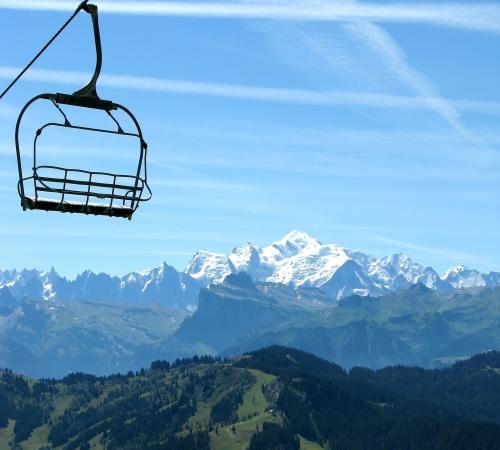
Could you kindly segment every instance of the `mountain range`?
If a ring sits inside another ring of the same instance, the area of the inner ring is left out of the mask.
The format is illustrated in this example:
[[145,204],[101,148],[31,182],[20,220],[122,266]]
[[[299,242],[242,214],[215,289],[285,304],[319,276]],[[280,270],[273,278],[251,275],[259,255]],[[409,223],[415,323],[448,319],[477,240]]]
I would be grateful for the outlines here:
[[179,271],[163,262],[162,266],[140,272],[132,272],[120,278],[103,273],[96,274],[88,270],[77,276],[73,281],[59,275],[54,268],[47,272],[36,270],[8,270],[0,271],[0,289],[7,288],[16,299],[28,298],[34,300],[76,300],[84,302],[97,302],[102,301],[141,304],[155,303],[180,310],[193,311],[196,307],[200,287],[200,283],[187,274]]
[[375,368],[396,364],[441,367],[477,353],[500,348],[500,273],[483,274],[460,266],[449,270],[441,278],[432,268],[419,265],[403,254],[378,259],[360,252],[323,244],[305,233],[293,232],[264,249],[247,243],[226,255],[198,252],[183,273],[167,265],[118,277],[86,271],[70,281],[52,269],[48,272],[32,270],[6,270],[0,272],[0,365],[36,377],[58,377],[77,370],[101,375],[137,369],[158,358],[171,360],[197,354],[232,356],[271,345],[291,346],[314,354],[348,368],[359,365]]
[[199,354],[230,357],[272,345],[281,345],[298,348],[348,368],[359,366],[374,368],[399,364],[424,367],[443,367],[478,353],[500,348],[500,288],[483,288],[476,292],[464,291],[439,292],[419,284],[377,297],[353,295],[334,302],[322,289],[311,287],[295,287],[269,282],[254,282],[246,273],[228,274],[224,282],[201,289],[197,308],[193,313],[153,303],[137,305],[124,302],[97,302],[55,299],[44,301],[14,298],[7,287],[0,289],[0,366],[35,377],[59,377],[75,371],[104,375],[138,369],[155,359],[173,360]]
[[464,291],[438,292],[419,284],[378,297],[350,296],[332,304],[319,288],[295,288],[267,282],[253,282],[245,273],[229,275],[222,284],[215,284],[201,291],[198,309],[193,315],[186,317],[173,336],[186,345],[206,346],[213,355],[232,356],[272,345],[281,345],[301,349],[346,367],[363,366],[373,368],[399,364],[427,367],[440,367],[478,353],[500,348],[500,288],[488,288],[475,293]]
[[303,231],[292,231],[280,240],[264,248],[248,242],[226,254],[220,254],[203,251],[196,253],[186,268],[186,273],[205,286],[214,283],[220,283],[230,273],[246,272],[256,281],[271,282],[294,286],[319,287],[334,299],[339,299],[353,294],[377,296],[401,289],[406,289],[413,285],[420,283],[431,289],[443,291],[466,288],[497,286],[500,282],[500,271],[483,274],[476,270],[460,266],[450,268],[442,277],[431,267],[426,267],[412,260],[406,255],[401,253],[379,258],[367,254],[360,251],[347,249],[335,244],[324,244]]
[[278,283],[294,287],[318,287],[335,301],[350,295],[379,296],[420,283],[431,289],[445,292],[453,290],[480,287],[491,287],[500,285],[500,272],[490,272],[486,274],[461,266],[450,268],[442,277],[431,267],[426,267],[411,260],[405,253],[379,258],[333,244],[323,244],[305,232],[293,231],[265,248],[248,242],[225,254],[200,251],[195,254],[183,273],[164,263],[156,268],[128,274],[120,278],[103,273],[96,274],[89,270],[70,280],[61,276],[53,269],[47,272],[35,270],[0,270],[0,288],[7,287],[16,299],[26,297],[37,300],[116,301],[141,304],[152,303],[193,312],[196,308],[200,288],[220,283],[231,273],[245,272],[255,281]]

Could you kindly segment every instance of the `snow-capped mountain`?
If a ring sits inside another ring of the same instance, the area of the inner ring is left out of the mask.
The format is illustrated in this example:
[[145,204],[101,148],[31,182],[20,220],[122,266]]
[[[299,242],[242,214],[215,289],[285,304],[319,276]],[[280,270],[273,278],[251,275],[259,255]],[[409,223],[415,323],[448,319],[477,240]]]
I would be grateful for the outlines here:
[[475,287],[491,287],[500,285],[500,272],[495,272],[481,273],[477,270],[468,268],[460,264],[459,266],[453,267],[446,271],[442,278],[449,283],[456,289],[463,289]]
[[120,301],[134,303],[152,302],[179,309],[193,310],[196,306],[200,287],[200,283],[192,278],[188,274],[178,271],[165,263],[159,267],[141,272],[133,272],[121,278],[102,273],[96,274],[89,270],[78,275],[73,281],[60,276],[53,268],[48,272],[33,270],[24,270],[19,272],[15,270],[0,271],[0,289],[6,286],[14,297],[20,299],[24,297],[40,300],[49,300],[56,299],[60,300],[99,301]]
[[431,267],[425,267],[411,260],[407,255],[400,253],[378,259],[373,259],[366,268],[370,277],[377,283],[386,287],[390,290],[404,289],[415,284],[420,283],[432,289],[446,290],[452,288],[447,282],[441,279],[435,270]]
[[228,256],[204,251],[198,251],[191,260],[185,272],[190,275],[193,279],[197,280],[205,286],[207,286],[213,282],[218,283],[222,282],[228,274],[238,271],[232,264]]
[[219,284],[230,274],[245,272],[255,281],[273,282],[295,287],[318,287],[336,300],[353,294],[378,296],[393,291],[407,288],[418,283],[435,290],[445,291],[449,290],[500,285],[500,272],[483,273],[462,266],[452,267],[441,278],[432,267],[425,267],[413,261],[407,255],[399,254],[379,258],[334,244],[324,244],[305,232],[292,231],[281,239],[267,246],[263,247],[247,242],[227,254],[199,251],[194,255],[184,272],[180,272],[165,263],[158,267],[140,272],[134,272],[119,278],[104,273],[96,274],[87,270],[72,280],[62,277],[53,269],[47,272],[26,269],[22,271],[10,270],[0,271],[0,288],[7,287],[16,300],[24,297],[47,300],[120,301],[135,303],[153,302],[180,309],[192,310],[196,308],[200,288],[214,283]]
[[488,284],[486,280],[487,275],[482,274],[478,271],[474,269],[469,269],[462,265],[461,265],[450,268],[443,276],[443,279],[449,282],[454,288],[458,289],[476,287],[483,287]]
[[317,287],[321,288],[337,299],[353,294],[368,295],[380,295],[387,292],[407,288],[418,283],[435,290],[447,290],[477,286],[491,286],[500,284],[500,273],[491,272],[485,276],[476,271],[461,270],[457,275],[452,268],[442,279],[432,267],[425,267],[411,260],[407,255],[401,254],[377,258],[358,251],[347,249],[335,244],[324,244],[302,231],[292,231],[280,240],[264,248],[248,242],[226,254],[220,254],[203,251],[196,254],[186,268],[186,272],[206,286],[212,283],[221,283],[229,273],[246,272],[255,280],[281,283],[294,286]]
[[248,242],[234,249],[226,255],[200,251],[194,256],[186,268],[186,272],[194,278],[201,281],[205,285],[222,282],[229,273],[246,272],[255,280],[298,285],[315,286],[324,284],[337,269],[350,258],[341,247],[334,245],[324,245],[306,233],[293,230],[282,239],[264,248]]

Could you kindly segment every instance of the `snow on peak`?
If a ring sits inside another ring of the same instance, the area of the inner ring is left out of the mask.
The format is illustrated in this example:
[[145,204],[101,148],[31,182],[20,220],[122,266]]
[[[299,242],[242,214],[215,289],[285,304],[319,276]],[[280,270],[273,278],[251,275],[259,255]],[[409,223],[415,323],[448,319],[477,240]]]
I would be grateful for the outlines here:
[[274,255],[275,259],[292,257],[292,256],[296,255],[308,246],[318,246],[322,244],[319,241],[310,236],[308,233],[296,230],[293,230],[282,238],[264,249],[267,254]]
[[[325,273],[316,273],[315,263],[311,263],[308,268],[300,269],[302,257],[310,254],[310,260],[316,252],[320,256],[322,244],[305,232],[294,230],[286,235],[281,239],[264,248],[248,242],[234,249],[226,255],[204,251],[197,252],[188,265],[185,272],[206,285],[213,283],[221,283],[229,273],[247,272],[253,279],[261,281],[277,281],[283,283],[292,283],[298,285],[307,283],[311,277],[325,278]],[[297,262],[291,261],[292,257],[297,257]],[[299,271],[303,275],[297,276]],[[294,280],[298,277],[302,281]]]
[[248,264],[253,261],[257,261],[262,253],[260,247],[254,245],[249,242],[247,242],[239,247],[234,248],[228,256],[236,267]]
[[459,274],[469,269],[463,265],[458,265],[453,267],[452,267],[447,270],[442,277],[445,280],[447,280],[458,275]]
[[314,238],[306,232],[301,231],[297,230],[293,230],[286,235],[277,243],[286,242],[290,243],[294,245],[298,248],[304,248],[312,243],[317,244],[321,244],[318,240]]
[[330,280],[334,274],[349,258],[344,250],[340,247],[334,244],[324,245],[315,240],[307,243],[300,251],[278,263],[272,276],[269,281],[285,284],[292,284],[298,286],[320,286]]
[[407,267],[412,264],[411,260],[406,254],[402,253],[398,253],[381,259],[388,265],[390,265],[394,267],[402,268]]
[[195,254],[185,269],[185,273],[179,274],[165,262],[158,267],[126,275],[120,279],[101,273],[96,275],[89,270],[82,273],[73,281],[60,277],[53,267],[48,273],[34,270],[10,271],[0,271],[0,288],[7,285],[15,297],[21,297],[28,292],[30,296],[38,296],[47,300],[63,296],[90,299],[104,295],[108,298],[122,298],[127,300],[139,298],[161,300],[167,297],[183,295],[184,303],[195,304],[199,286],[207,286],[213,283],[222,283],[228,275],[245,272],[254,280],[280,283],[297,287],[322,287],[331,297],[338,298],[355,293],[362,295],[380,295],[389,291],[408,288],[418,283],[433,289],[448,290],[453,288],[460,289],[479,286],[500,286],[500,271],[485,275],[462,266],[451,267],[441,278],[431,267],[422,266],[403,253],[377,258],[356,250],[347,249],[335,244],[324,244],[307,233],[295,229],[279,240],[263,248],[248,241],[226,254],[200,251]]
[[263,248],[248,242],[234,249],[226,255],[206,252],[199,252],[193,257],[186,270],[189,275],[207,285],[211,283],[220,283],[229,273],[246,272],[254,279],[260,281],[268,281],[297,286],[320,286],[329,281],[338,269],[350,259],[345,250],[334,244],[325,245],[305,232],[294,230],[286,235],[281,239]]
[[[381,258],[377,258],[356,250],[347,249],[335,244],[324,244],[307,233],[295,229],[279,240],[264,247],[247,242],[225,255],[207,252],[198,252],[193,258],[186,269],[187,273],[204,284],[219,283],[230,273],[247,272],[255,281],[266,281],[298,286],[305,286],[330,288],[334,286],[340,292],[361,292],[372,295],[379,295],[384,292],[400,289],[405,289],[415,284],[420,283],[431,289],[447,289],[473,286],[483,286],[495,278],[493,273],[488,279],[477,271],[470,271],[462,266],[452,269],[442,278],[430,267],[424,267],[402,252]],[[456,279],[458,273],[461,279]]]
[[227,255],[215,253],[211,253],[206,251],[198,251],[191,260],[186,268],[185,272],[198,281],[202,282],[202,284],[207,285],[213,282],[220,283],[224,280],[227,275],[234,272],[233,267],[234,267]]
[[235,272],[245,272],[254,279],[259,280],[267,279],[274,271],[274,266],[271,260],[269,260],[268,255],[258,246],[248,242],[243,245],[234,249],[228,256],[228,258],[232,265]]
[[390,289],[397,289],[406,288],[415,284],[420,283],[431,289],[437,289],[442,282],[438,274],[431,267],[425,267],[420,264],[413,261],[404,252],[381,258],[370,265],[368,272],[371,278]]
[[443,279],[451,284],[454,288],[459,289],[469,288],[474,287],[482,287],[487,285],[487,282],[485,278],[485,275],[474,269],[469,269],[463,265],[459,265],[451,268],[444,274]]

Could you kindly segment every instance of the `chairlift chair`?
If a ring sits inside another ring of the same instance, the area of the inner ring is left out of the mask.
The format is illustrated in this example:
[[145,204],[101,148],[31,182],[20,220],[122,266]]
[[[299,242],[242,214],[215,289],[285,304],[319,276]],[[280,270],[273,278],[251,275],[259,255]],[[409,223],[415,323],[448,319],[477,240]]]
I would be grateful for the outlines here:
[[[38,95],[28,101],[21,111],[17,120],[15,132],[15,141],[19,174],[18,190],[23,210],[38,210],[88,214],[113,217],[131,218],[141,202],[148,201],[152,194],[147,182],[147,146],[137,119],[127,108],[117,103],[99,98],[96,87],[102,64],[102,53],[98,19],[97,7],[86,2],[82,2],[74,14],[63,27],[64,28],[81,9],[91,15],[94,33],[96,52],[96,65],[93,77],[86,86],[72,94],[48,93]],[[94,133],[134,137],[138,140],[138,163],[134,174],[121,174],[109,172],[102,172],[51,165],[38,165],[37,145],[40,137],[45,130],[54,127]],[[21,154],[20,131],[24,115],[33,104],[39,101],[50,102],[60,114],[61,122],[47,122],[36,131],[33,144],[33,164],[30,176],[24,177]],[[101,111],[108,116],[114,124],[113,128],[95,128],[73,124],[63,109],[64,105]],[[125,131],[112,112],[120,111],[130,118],[135,128],[131,131]]]

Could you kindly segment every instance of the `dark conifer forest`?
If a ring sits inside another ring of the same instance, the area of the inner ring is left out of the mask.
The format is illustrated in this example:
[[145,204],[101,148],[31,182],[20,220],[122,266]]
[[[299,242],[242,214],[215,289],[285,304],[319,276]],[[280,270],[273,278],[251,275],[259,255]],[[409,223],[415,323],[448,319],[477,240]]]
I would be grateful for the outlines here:
[[0,449],[106,449],[193,450],[226,449],[267,450],[368,449],[500,449],[500,352],[482,354],[445,369],[428,370],[408,367],[391,367],[376,371],[356,367],[348,372],[338,366],[298,350],[274,346],[230,360],[207,357],[194,357],[173,362],[154,361],[148,369],[103,377],[76,373],[59,380],[49,379],[33,380],[7,370],[0,372]]

